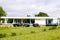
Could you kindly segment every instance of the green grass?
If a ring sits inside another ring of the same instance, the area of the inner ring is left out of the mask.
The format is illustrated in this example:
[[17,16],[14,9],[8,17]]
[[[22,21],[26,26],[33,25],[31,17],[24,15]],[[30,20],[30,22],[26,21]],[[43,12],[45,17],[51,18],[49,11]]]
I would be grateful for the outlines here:
[[[0,40],[60,40],[60,28],[57,28],[53,30],[49,30],[50,27],[9,27],[11,28],[6,27],[4,28],[0,28],[0,34],[6,34],[6,37],[2,38],[0,38]],[[12,32],[13,33],[17,34],[15,36],[11,36]],[[45,30],[45,31],[44,32],[44,30]]]

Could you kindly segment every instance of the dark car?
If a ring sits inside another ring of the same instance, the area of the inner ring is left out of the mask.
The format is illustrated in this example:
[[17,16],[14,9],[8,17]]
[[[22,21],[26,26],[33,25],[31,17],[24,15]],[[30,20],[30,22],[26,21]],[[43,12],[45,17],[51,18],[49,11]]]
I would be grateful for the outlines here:
[[46,26],[58,26],[58,23],[53,23],[55,24],[46,24]]
[[38,27],[40,25],[38,23],[34,23],[33,25],[34,27]]
[[19,26],[17,27],[22,26],[22,24],[17,22],[18,23],[13,23],[13,24],[14,27]]
[[23,23],[23,26],[28,27],[30,26],[30,23]]

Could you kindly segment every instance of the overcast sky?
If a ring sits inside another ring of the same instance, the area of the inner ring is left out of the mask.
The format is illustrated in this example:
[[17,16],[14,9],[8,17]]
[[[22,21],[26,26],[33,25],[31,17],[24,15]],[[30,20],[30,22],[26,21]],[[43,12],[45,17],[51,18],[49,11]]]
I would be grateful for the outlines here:
[[0,6],[2,6],[7,13],[7,16],[14,16],[18,17],[19,16],[24,17],[22,16],[27,16],[28,13],[30,15],[33,16],[38,13],[40,12],[44,12],[48,14],[49,16],[56,17],[60,17],[60,0],[0,0]]

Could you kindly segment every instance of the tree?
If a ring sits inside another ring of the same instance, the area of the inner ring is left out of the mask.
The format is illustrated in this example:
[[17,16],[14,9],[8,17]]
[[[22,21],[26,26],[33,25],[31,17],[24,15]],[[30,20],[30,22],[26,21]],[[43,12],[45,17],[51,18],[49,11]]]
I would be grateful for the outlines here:
[[6,16],[6,12],[4,11],[2,7],[0,7],[0,19],[2,16]]
[[35,15],[35,16],[44,17],[49,17],[47,13],[42,12],[38,12],[40,13]]
[[2,16],[6,16],[6,12],[4,11],[2,7],[0,7],[0,24],[1,22],[1,18]]

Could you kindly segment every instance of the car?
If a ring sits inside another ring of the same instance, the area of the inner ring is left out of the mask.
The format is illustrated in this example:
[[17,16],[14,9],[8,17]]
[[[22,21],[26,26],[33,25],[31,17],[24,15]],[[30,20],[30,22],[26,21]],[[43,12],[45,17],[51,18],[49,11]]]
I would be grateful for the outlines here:
[[17,22],[18,23],[13,23],[13,24],[14,27],[19,26],[17,27],[22,26],[22,24]]
[[28,27],[30,26],[30,23],[23,23],[23,26]]
[[46,26],[58,26],[58,23],[53,23],[55,24],[46,24]]
[[38,23],[34,23],[33,25],[34,27],[38,27],[40,25]]

